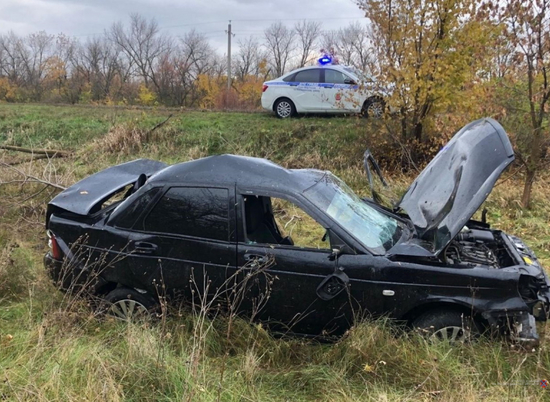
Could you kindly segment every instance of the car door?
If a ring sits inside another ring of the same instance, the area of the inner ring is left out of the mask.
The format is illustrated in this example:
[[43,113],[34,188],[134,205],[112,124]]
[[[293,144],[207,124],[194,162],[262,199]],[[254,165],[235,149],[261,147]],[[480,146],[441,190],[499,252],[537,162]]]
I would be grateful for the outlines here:
[[171,186],[163,189],[163,194],[138,220],[128,232],[129,250],[129,274],[127,280],[130,286],[143,289],[174,299],[185,299],[200,303],[197,297],[207,294],[213,296],[222,292],[228,267],[234,267],[236,258],[235,240],[233,227],[234,201],[234,189],[219,187],[181,186]]
[[291,92],[291,99],[298,105],[296,105],[299,111],[309,111],[307,112],[321,111],[326,108],[326,102],[323,102],[321,88],[322,76],[321,78],[322,69],[316,68],[310,68],[297,72],[289,83],[289,87]]
[[[353,323],[353,312],[347,292],[342,292],[335,297],[324,300],[319,296],[319,287],[329,277],[339,270],[338,258],[333,258],[329,237],[321,242],[326,232],[325,223],[308,213],[293,198],[282,198],[278,199],[293,205],[293,212],[282,212],[277,206],[270,209],[268,203],[257,202],[259,198],[265,199],[270,197],[256,193],[245,192],[238,195],[238,220],[237,267],[243,273],[242,277],[248,278],[246,299],[242,309],[270,327],[273,331],[299,333],[313,335],[333,335],[342,333]],[[293,241],[286,237],[284,231],[291,232],[292,222],[303,222],[307,220],[311,222],[306,225],[308,240],[304,243],[296,238],[295,231]],[[287,221],[274,226],[270,224],[270,215],[282,214],[286,214]],[[312,223],[318,225],[318,229],[312,230]],[[309,244],[311,238],[314,244]]]
[[359,112],[362,106],[363,100],[359,91],[357,83],[348,75],[336,69],[326,68],[324,71],[324,90],[328,99],[332,109],[336,112]]

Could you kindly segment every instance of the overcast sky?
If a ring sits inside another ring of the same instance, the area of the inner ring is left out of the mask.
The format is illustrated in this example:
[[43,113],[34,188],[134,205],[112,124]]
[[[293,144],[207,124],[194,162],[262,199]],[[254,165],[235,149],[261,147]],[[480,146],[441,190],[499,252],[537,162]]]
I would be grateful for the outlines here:
[[138,13],[149,18],[155,18],[163,31],[176,36],[181,35],[193,28],[205,34],[212,44],[222,53],[226,52],[227,37],[225,32],[229,18],[233,21],[232,26],[235,41],[252,35],[261,38],[263,29],[278,20],[292,26],[299,19],[312,19],[323,24],[324,30],[336,29],[356,21],[364,23],[363,13],[353,0],[280,0],[276,1],[256,0],[80,0],[0,0],[0,35],[11,31],[23,35],[42,30],[52,34],[63,33],[81,40],[100,34],[114,22],[121,20],[127,22],[129,13]]

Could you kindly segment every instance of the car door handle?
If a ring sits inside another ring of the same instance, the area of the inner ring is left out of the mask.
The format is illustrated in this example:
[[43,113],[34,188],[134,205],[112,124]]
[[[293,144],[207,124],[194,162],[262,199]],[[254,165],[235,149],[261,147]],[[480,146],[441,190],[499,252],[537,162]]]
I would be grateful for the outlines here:
[[147,242],[135,242],[134,246],[134,250],[138,253],[143,254],[152,254],[156,252],[158,248],[159,247],[155,244]]
[[297,86],[300,84],[298,83],[289,83],[289,86]]
[[266,256],[254,254],[245,254],[244,256],[244,260],[248,262],[253,261],[254,261],[261,264],[265,263],[267,261]]

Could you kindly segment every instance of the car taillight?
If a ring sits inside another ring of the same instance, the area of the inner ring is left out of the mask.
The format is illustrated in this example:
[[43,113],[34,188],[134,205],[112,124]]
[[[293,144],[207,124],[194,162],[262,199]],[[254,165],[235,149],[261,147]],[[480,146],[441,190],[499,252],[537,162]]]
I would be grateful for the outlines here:
[[57,260],[61,260],[63,256],[63,254],[55,237],[49,230],[48,233],[49,240],[48,244],[51,250],[52,257]]
[[268,89],[268,85],[263,84],[262,91],[263,92],[264,92]]

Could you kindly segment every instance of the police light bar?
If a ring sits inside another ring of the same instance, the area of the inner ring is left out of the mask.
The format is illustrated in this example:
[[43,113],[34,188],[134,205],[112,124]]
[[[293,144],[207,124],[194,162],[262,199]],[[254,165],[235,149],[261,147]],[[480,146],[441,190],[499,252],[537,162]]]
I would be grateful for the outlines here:
[[332,59],[328,56],[326,55],[318,59],[319,64],[324,65],[328,64],[332,62]]

